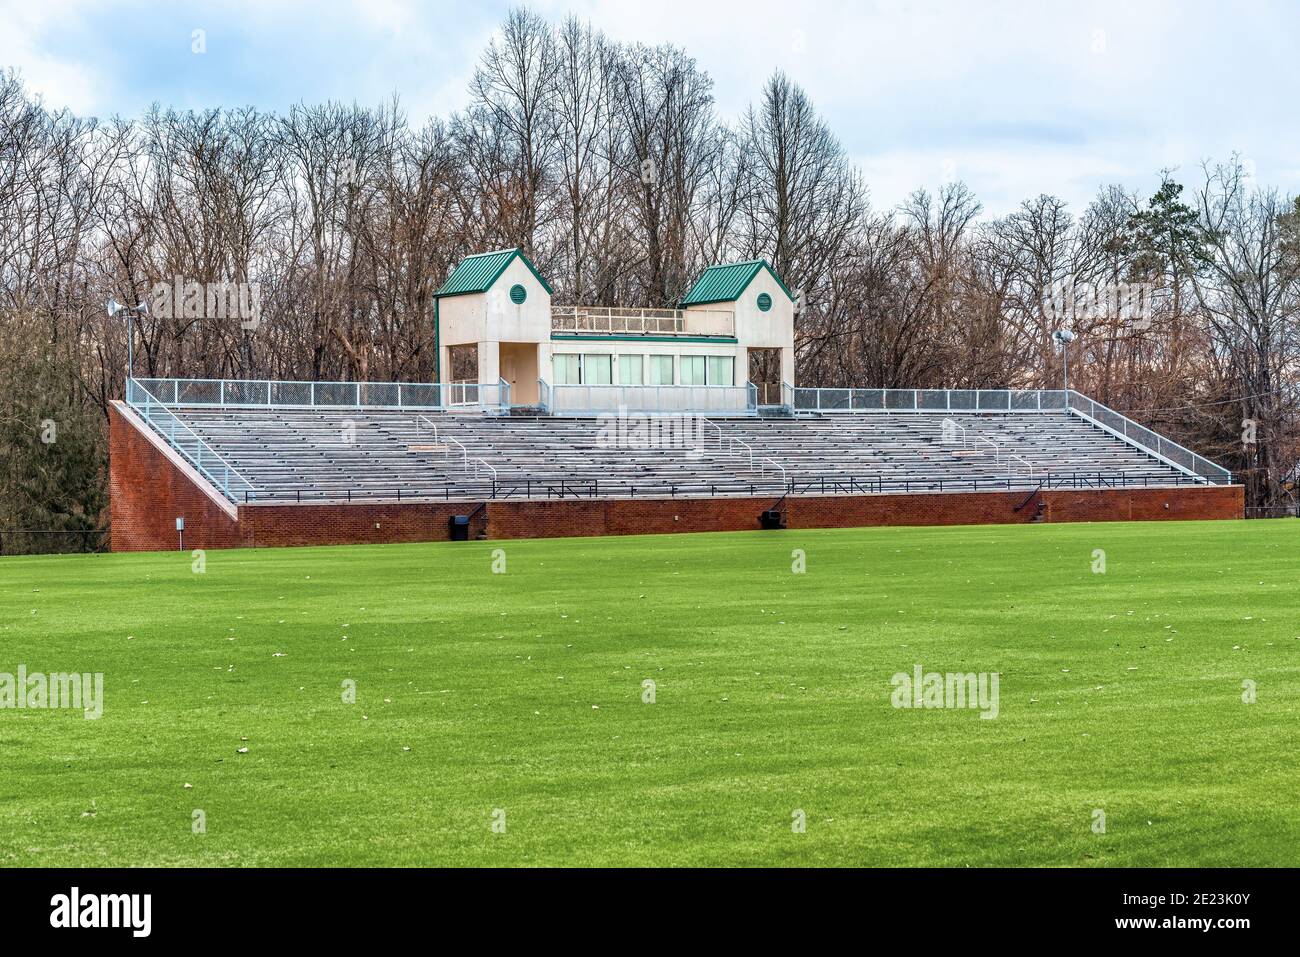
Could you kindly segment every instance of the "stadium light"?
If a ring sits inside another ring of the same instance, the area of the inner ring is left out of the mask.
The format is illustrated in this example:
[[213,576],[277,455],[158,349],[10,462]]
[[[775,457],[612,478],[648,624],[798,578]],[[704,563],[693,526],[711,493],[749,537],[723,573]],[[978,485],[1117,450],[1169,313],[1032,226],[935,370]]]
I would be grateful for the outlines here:
[[1066,401],[1067,407],[1069,398],[1068,394],[1069,390],[1068,375],[1068,346],[1076,337],[1075,333],[1068,328],[1057,329],[1053,334],[1053,338],[1059,345],[1062,351],[1063,357],[1063,368],[1064,390],[1066,394]]
[[120,313],[126,313],[128,328],[128,379],[133,378],[133,334],[132,317],[136,315],[148,315],[148,305],[142,301],[134,307],[127,307],[110,297],[106,304],[106,312],[110,318],[114,318]]

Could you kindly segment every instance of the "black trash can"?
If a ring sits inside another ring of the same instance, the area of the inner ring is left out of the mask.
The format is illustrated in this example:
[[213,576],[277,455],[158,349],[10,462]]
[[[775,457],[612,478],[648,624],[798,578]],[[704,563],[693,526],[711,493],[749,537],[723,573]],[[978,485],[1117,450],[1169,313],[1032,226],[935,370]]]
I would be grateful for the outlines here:
[[469,516],[465,515],[453,515],[449,521],[450,541],[468,541],[469,537]]
[[765,510],[759,515],[760,527],[764,529],[782,529],[786,527],[784,513],[778,510]]

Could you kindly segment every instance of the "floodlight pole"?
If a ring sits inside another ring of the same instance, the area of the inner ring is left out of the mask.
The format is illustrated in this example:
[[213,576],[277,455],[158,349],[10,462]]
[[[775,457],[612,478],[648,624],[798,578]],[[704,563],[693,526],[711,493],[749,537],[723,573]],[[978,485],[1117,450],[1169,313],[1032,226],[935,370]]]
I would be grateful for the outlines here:
[[1058,329],[1053,335],[1053,339],[1059,344],[1062,350],[1063,362],[1063,380],[1064,402],[1065,408],[1069,409],[1068,349],[1069,343],[1076,337],[1069,329]]
[[125,313],[127,322],[128,354],[128,382],[133,378],[134,372],[133,345],[134,337],[133,319],[137,315],[148,311],[147,305],[142,301],[134,307],[123,306],[111,297],[106,304],[106,310],[110,318],[114,318],[120,313]]

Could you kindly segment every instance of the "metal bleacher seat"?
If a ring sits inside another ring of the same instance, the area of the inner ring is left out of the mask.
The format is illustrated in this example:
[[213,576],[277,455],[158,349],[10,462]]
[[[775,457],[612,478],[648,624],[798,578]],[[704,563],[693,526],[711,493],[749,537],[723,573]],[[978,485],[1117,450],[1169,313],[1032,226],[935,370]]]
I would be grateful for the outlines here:
[[176,415],[247,479],[253,489],[246,497],[258,501],[341,501],[363,499],[430,499],[471,500],[491,495],[503,497],[585,495],[604,497],[801,492],[991,489],[1032,489],[1043,483],[1171,485],[1190,481],[1182,472],[1069,413],[867,413],[801,418],[744,418],[685,421],[663,441],[647,443],[635,432],[611,435],[616,423],[607,418],[557,418],[379,410],[228,408],[175,408]]

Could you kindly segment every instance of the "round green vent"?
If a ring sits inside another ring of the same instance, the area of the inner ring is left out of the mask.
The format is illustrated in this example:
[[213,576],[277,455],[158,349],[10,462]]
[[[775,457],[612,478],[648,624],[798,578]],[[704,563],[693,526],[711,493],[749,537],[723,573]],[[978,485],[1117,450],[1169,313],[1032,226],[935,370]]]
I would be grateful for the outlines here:
[[520,284],[514,284],[510,290],[510,297],[513,303],[517,305],[521,305],[526,301],[527,295],[526,289]]
[[766,293],[760,293],[757,298],[757,305],[760,311],[766,312],[770,310],[772,306],[772,299],[770,295]]

